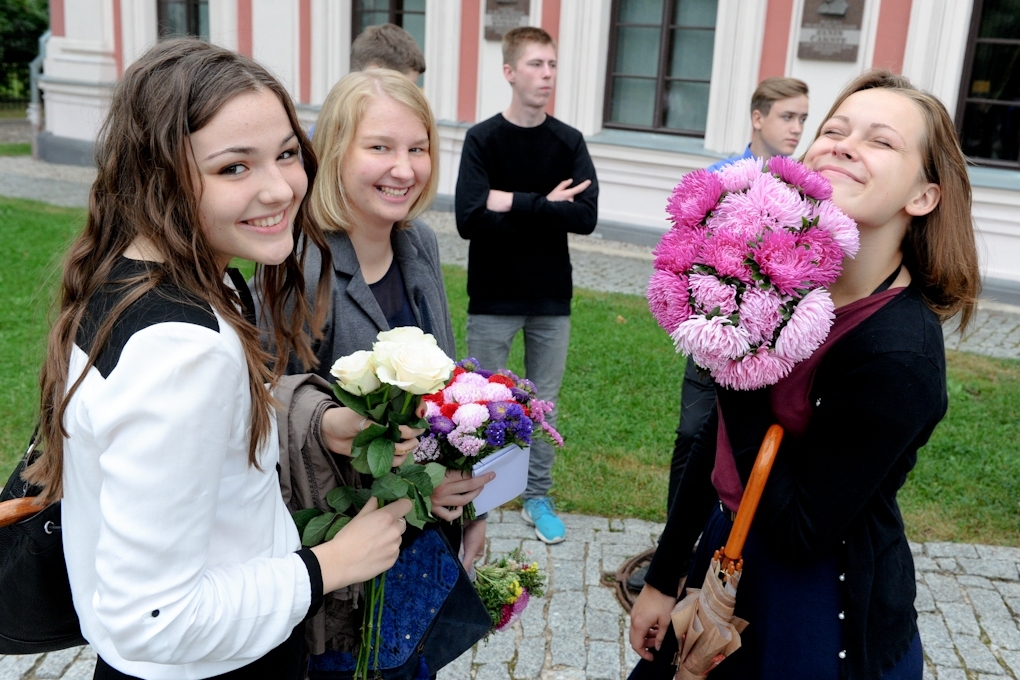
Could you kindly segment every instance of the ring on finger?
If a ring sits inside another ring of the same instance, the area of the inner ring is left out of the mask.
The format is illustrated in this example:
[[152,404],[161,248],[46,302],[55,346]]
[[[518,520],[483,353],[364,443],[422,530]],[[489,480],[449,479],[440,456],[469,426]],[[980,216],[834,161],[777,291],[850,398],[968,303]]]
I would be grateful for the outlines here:
[[358,429],[361,431],[365,429],[367,421],[367,416],[360,421]]
[[405,518],[404,517],[400,517],[398,518],[401,523],[401,534],[403,534],[406,530],[407,526],[407,522]]

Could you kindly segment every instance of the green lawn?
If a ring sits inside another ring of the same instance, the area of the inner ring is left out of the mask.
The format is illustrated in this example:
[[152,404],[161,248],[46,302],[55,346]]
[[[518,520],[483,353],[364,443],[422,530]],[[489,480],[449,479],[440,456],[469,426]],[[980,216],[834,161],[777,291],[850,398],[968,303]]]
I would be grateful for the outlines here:
[[[568,442],[556,461],[554,493],[561,509],[590,514],[663,519],[669,461],[676,423],[683,359],[674,354],[668,337],[656,326],[642,297],[578,291],[573,306],[571,349],[560,402],[560,429]],[[925,449],[900,498],[910,537],[915,540],[944,540],[1020,545],[1020,459],[1016,452],[1020,434],[1020,361],[996,360],[951,351],[949,358],[950,411]],[[37,370],[44,347],[46,320],[62,250],[83,219],[82,212],[0,197],[1,252],[6,266],[0,269],[0,286],[6,299],[0,313],[0,394],[4,418],[0,434],[0,474],[8,475],[34,425],[37,396]],[[466,301],[464,270],[452,267],[446,269],[447,286],[460,353],[463,357]],[[522,370],[522,347],[517,342],[511,357],[511,368]]]
[[5,143],[0,145],[0,156],[24,156],[31,155],[31,143]]

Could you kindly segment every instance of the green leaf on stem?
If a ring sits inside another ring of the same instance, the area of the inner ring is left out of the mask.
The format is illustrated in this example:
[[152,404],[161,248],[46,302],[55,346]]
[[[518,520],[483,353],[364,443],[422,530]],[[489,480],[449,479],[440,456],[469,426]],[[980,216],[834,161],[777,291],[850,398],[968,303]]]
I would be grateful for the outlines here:
[[353,455],[351,462],[352,467],[358,472],[362,474],[371,474],[371,469],[368,462],[368,447],[360,447],[351,451]]
[[425,465],[424,468],[425,472],[429,475],[433,483],[433,489],[437,488],[442,482],[446,471],[446,467],[438,463],[432,462]]
[[406,423],[410,427],[416,429],[427,429],[429,425],[428,421],[423,418],[417,418],[417,417]]
[[331,525],[325,535],[324,540],[328,542],[334,538],[338,532],[350,522],[352,518],[345,515],[340,515]]
[[380,421],[384,420],[384,416],[389,406],[389,402],[385,401],[367,411],[369,417],[376,421]]
[[292,516],[298,531],[299,535],[303,535],[306,527],[310,520],[324,513],[323,511],[317,508],[307,508],[293,512]]
[[376,423],[371,423],[368,427],[358,433],[353,440],[352,447],[367,447],[371,441],[384,434],[388,431],[387,427]]
[[305,547],[312,547],[321,543],[330,525],[337,516],[337,513],[325,513],[314,518],[309,521],[302,535],[302,545]]
[[426,471],[423,466],[417,465],[412,468],[407,469],[403,468],[400,469],[400,476],[410,484],[414,486],[417,491],[424,496],[430,496],[434,490],[434,485],[432,479]]
[[343,513],[349,509],[353,502],[351,495],[347,491],[354,491],[349,487],[338,487],[327,493],[326,502],[338,513]]
[[361,396],[355,395],[345,390],[334,384],[333,389],[334,395],[341,404],[353,410],[363,416],[367,416],[368,410],[365,398]]
[[376,497],[380,502],[380,504],[388,503],[408,496],[408,491],[411,485],[405,480],[390,471],[375,479],[371,489],[371,495]]
[[398,423],[391,419],[388,424],[388,431],[386,435],[392,442],[401,441],[400,426]]
[[382,437],[373,440],[369,445],[367,457],[371,474],[377,478],[382,476],[388,472],[393,467],[394,449],[395,451],[394,442]]

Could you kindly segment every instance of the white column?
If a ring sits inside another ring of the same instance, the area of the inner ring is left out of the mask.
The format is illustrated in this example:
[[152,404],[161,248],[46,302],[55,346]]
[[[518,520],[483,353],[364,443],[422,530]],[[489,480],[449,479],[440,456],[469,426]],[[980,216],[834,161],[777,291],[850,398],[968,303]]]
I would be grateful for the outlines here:
[[424,57],[425,55],[426,71],[424,75],[424,90],[437,120],[457,120],[459,76],[459,63],[461,4],[459,0],[426,0]]
[[720,0],[718,4],[710,90],[704,147],[711,150],[726,153],[742,151],[750,139],[750,121],[749,106],[751,98],[757,86],[764,35],[764,28],[767,3],[738,0]]
[[351,0],[312,0],[312,42],[311,105],[320,106],[336,82],[349,71],[351,34]]
[[48,45],[43,78],[39,84],[45,95],[45,130],[55,136],[88,141],[94,140],[107,111],[109,93],[118,76],[114,53],[113,10],[112,0],[68,0],[65,4],[65,36],[51,38]]
[[156,43],[158,36],[158,26],[156,0],[139,0],[129,1],[121,0],[121,22],[123,65],[125,69],[146,51]]
[[973,0],[913,0],[902,73],[910,79],[916,87],[929,91],[943,101],[950,114],[955,116],[973,7]]
[[209,35],[211,43],[231,50],[238,50],[238,25],[237,6],[238,0],[209,0]]
[[603,118],[611,7],[611,0],[563,0],[561,7],[558,53],[558,71],[555,110],[555,116],[587,135],[593,135],[601,129]]
[[295,100],[298,100],[298,70],[299,66],[298,53],[298,9],[296,0],[285,2],[278,0],[252,0],[252,56],[276,76]]

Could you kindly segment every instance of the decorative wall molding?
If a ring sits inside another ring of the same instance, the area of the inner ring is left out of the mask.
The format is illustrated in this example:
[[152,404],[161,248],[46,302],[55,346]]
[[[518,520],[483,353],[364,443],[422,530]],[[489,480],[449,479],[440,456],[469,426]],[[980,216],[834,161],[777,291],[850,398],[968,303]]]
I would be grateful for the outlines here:
[[914,85],[930,92],[942,100],[950,114],[955,116],[961,81],[968,35],[972,18],[973,0],[914,0],[911,10],[909,28],[903,66],[903,74],[912,80]]
[[595,134],[602,128],[605,92],[605,77],[607,65],[611,0],[563,0],[561,7],[558,47],[558,68],[555,116],[587,135]]
[[750,137],[749,103],[757,85],[764,35],[767,3],[738,0],[719,0],[718,6],[705,143],[707,149],[723,153],[737,152],[745,148]]

